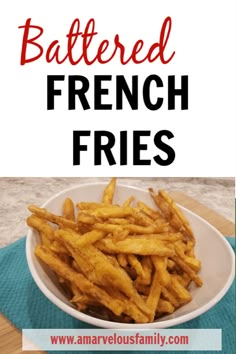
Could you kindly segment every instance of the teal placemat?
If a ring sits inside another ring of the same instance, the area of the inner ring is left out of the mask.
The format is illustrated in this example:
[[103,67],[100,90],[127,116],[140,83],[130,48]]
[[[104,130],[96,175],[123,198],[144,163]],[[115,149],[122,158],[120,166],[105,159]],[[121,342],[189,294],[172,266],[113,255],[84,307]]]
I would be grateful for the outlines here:
[[[40,291],[34,281],[29,271],[25,254],[25,238],[24,238],[4,248],[0,249],[0,310],[18,329],[27,328],[94,328],[93,326],[82,322],[64,313],[49,301]],[[193,320],[173,328],[222,328],[223,350],[222,352],[228,354],[234,353],[235,349],[235,320],[234,316],[235,290],[235,285],[234,283],[221,301],[209,311]],[[227,238],[234,249],[236,241],[232,238]],[[77,353],[72,351],[60,352],[53,351],[52,354],[59,353]],[[141,351],[137,353],[154,353],[150,351],[146,352]],[[85,353],[99,353],[90,351]],[[123,351],[121,354],[128,353]]]

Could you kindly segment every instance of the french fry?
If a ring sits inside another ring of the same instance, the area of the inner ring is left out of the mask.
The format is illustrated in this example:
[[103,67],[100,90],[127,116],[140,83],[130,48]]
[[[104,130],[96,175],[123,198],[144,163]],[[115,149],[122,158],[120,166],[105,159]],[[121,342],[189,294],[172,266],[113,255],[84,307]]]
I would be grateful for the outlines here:
[[81,274],[76,272],[73,268],[69,267],[66,263],[62,262],[58,257],[49,250],[43,246],[37,246],[35,250],[35,254],[45,263],[50,266],[51,269],[60,276],[75,284],[81,292],[89,295],[93,297],[98,301],[117,315],[119,315],[124,311],[124,307],[121,301],[114,299],[106,293],[106,292],[95,285],[87,279]]
[[158,279],[161,285],[166,286],[169,284],[170,280],[170,275],[168,271],[167,270],[167,257],[152,256],[151,258],[155,268]]
[[124,218],[124,217],[132,215],[133,211],[131,207],[123,208],[118,206],[112,207],[107,206],[107,207],[98,208],[94,210],[87,210],[87,212],[89,215],[103,219],[114,218]]
[[150,239],[148,234],[146,237],[141,237],[146,235],[139,236],[128,236],[123,240],[118,240],[115,244],[111,238],[105,238],[95,243],[95,246],[101,250],[108,253],[123,253],[127,254],[146,255],[172,256],[174,256],[174,251],[161,241],[157,239],[151,238]]
[[153,270],[151,258],[149,256],[145,256],[143,257],[142,258],[141,263],[143,270],[143,275],[138,275],[138,276],[135,281],[137,284],[150,285],[152,277],[152,270]]
[[158,306],[159,301],[161,292],[161,285],[160,285],[157,272],[155,272],[154,275],[152,283],[150,288],[150,292],[147,299],[146,303],[149,309],[150,307],[151,311],[150,320],[151,322],[153,321],[155,316],[156,310]]
[[43,208],[40,208],[34,205],[31,205],[28,207],[29,211],[30,211],[40,217],[48,221],[60,225],[58,226],[63,226],[77,230],[78,228],[78,226],[74,221],[65,219],[64,217],[56,215],[50,212]]
[[73,238],[73,246],[76,250],[77,249],[84,247],[90,244],[92,244],[101,239],[105,236],[105,233],[101,231],[97,231],[95,230],[85,233],[81,235],[73,230],[71,229],[59,229],[55,231],[55,235],[61,240],[61,239],[66,240],[72,240]]
[[94,225],[96,223],[102,222],[102,220],[101,219],[96,217],[92,215],[87,214],[83,212],[80,212],[78,215],[77,222],[78,220],[78,224],[82,224],[81,223],[86,225],[87,223],[90,227],[90,225]]
[[[48,224],[47,221],[38,216],[33,214],[34,215],[29,216],[26,221],[28,226],[35,228],[38,232],[43,234],[44,239],[46,238],[50,241],[52,242],[55,239],[54,234],[54,230],[51,225]],[[47,244],[46,240],[45,241]]]
[[125,208],[130,207],[131,204],[134,200],[134,196],[130,196],[127,200],[126,199],[122,206]]
[[[107,203],[104,203],[100,202],[102,203],[92,202],[80,202],[75,205],[82,211],[86,212],[88,210],[96,210],[98,208],[102,208],[107,207]],[[119,205],[110,204],[109,207],[115,207]]]
[[76,239],[67,237],[62,239],[66,242],[66,246],[77,263],[79,267],[83,272],[88,279],[94,283],[101,286],[109,286],[116,287],[122,291],[127,297],[131,298],[142,311],[148,314],[150,312],[136,290],[130,278],[124,270],[120,267],[115,267],[109,260],[105,254],[104,254],[92,245],[87,245],[85,248],[77,249]]
[[136,272],[137,275],[143,277],[144,277],[144,271],[140,262],[137,258],[138,257],[132,254],[128,254],[127,256],[128,262],[129,263],[131,267],[133,267]]
[[161,314],[165,313],[170,314],[174,312],[175,308],[171,303],[172,302],[170,302],[166,300],[160,299],[158,303],[157,310],[158,313]]
[[175,256],[171,256],[171,258],[176,264],[180,266],[184,272],[188,274],[190,278],[194,281],[197,286],[200,287],[203,285],[202,281],[198,275],[193,271],[191,267],[184,262],[180,257],[173,255]]
[[102,201],[103,203],[108,204],[112,204],[113,198],[115,191],[116,183],[116,179],[114,176],[104,190]]
[[178,308],[180,305],[179,301],[177,299],[172,293],[170,293],[168,289],[162,286],[162,291],[161,289],[162,295],[164,298],[165,299],[169,301],[175,308]]
[[156,210],[151,209],[151,208],[144,203],[140,201],[137,202],[137,203],[140,209],[148,216],[154,221],[155,221],[159,220],[160,222],[165,223],[166,221],[162,215]]
[[176,277],[172,276],[171,277],[171,281],[169,285],[168,284],[168,289],[171,293],[175,295],[180,303],[180,304],[184,304],[192,300],[192,297],[190,293],[179,281]]
[[70,220],[75,221],[75,214],[74,205],[71,199],[70,198],[66,198],[63,204],[63,211],[62,213],[64,218]]
[[158,195],[155,195],[154,191],[150,188],[149,190],[155,202],[162,212],[167,218],[171,225],[177,230],[182,232],[195,244],[195,240],[193,232],[188,221],[181,211],[177,206],[174,201],[170,198],[166,192],[162,190],[159,191]]
[[117,255],[117,259],[121,267],[125,268],[127,265],[128,263],[127,258],[128,257],[124,254],[121,253]]

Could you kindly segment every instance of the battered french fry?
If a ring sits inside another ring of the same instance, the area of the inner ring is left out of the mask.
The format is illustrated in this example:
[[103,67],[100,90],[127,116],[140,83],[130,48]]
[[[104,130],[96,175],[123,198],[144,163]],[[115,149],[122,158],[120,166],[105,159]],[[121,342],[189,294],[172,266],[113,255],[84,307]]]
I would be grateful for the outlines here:
[[[153,234],[162,232],[165,228],[166,227],[158,226],[143,226],[131,224],[121,224],[117,225],[105,223],[97,223],[93,225],[94,230],[95,229],[102,230],[108,232],[110,232],[116,234],[121,232],[125,230],[131,232],[129,233],[138,234]],[[166,235],[166,239],[168,240],[168,238]]]
[[46,234],[42,232],[38,232],[40,233],[41,240],[43,245],[49,248],[50,248],[50,247],[52,243]]
[[137,258],[138,257],[132,254],[128,254],[127,256],[128,262],[129,263],[131,267],[133,267],[136,272],[137,275],[143,277],[144,277],[144,271],[140,262]]
[[105,236],[105,233],[101,231],[97,231],[95,230],[85,233],[81,235],[73,230],[69,229],[59,229],[55,231],[55,235],[61,239],[61,238],[66,241],[68,240],[69,241],[73,240],[73,246],[76,250],[77,249],[84,247],[90,244],[92,244],[101,239]]
[[114,176],[104,190],[102,202],[108,204],[112,204],[114,194],[116,185],[116,179]]
[[128,207],[130,207],[131,204],[134,200],[134,196],[130,196],[123,204],[122,206],[125,208]]
[[166,221],[160,213],[156,210],[151,209],[151,208],[144,203],[140,201],[137,202],[137,203],[140,209],[148,216],[154,221],[156,221],[158,220],[164,223],[166,222]]
[[78,228],[78,226],[74,221],[65,219],[64,217],[56,215],[50,212],[43,208],[40,208],[34,205],[31,205],[28,207],[29,211],[46,220],[59,225],[59,226],[63,226],[77,230]]
[[89,215],[103,219],[114,218],[124,218],[124,217],[132,215],[133,211],[131,207],[123,208],[118,206],[112,207],[106,207],[98,208],[94,210],[87,210],[87,212]]
[[148,307],[149,308],[150,308],[152,312],[150,316],[150,321],[152,322],[154,319],[156,311],[160,297],[161,291],[161,285],[160,285],[157,272],[155,272],[154,275],[152,283],[150,288],[150,292],[147,299],[146,303]]
[[69,267],[66,263],[62,262],[58,257],[49,250],[43,246],[37,246],[35,250],[35,254],[45,263],[50,266],[51,269],[60,276],[75,284],[81,292],[89,295],[93,297],[98,301],[117,315],[119,315],[124,311],[124,307],[121,301],[114,299],[110,296],[103,290],[95,285],[87,279],[81,274],[76,272],[73,268]]
[[170,275],[168,271],[167,270],[167,257],[152,256],[152,261],[154,265],[158,279],[161,285],[166,286],[169,284],[170,280]]
[[180,304],[176,297],[171,293],[166,288],[162,286],[162,295],[164,298],[165,299],[169,301],[175,308],[177,308],[181,305]]
[[174,256],[174,251],[161,241],[153,238],[149,238],[149,234],[145,239],[142,235],[139,236],[128,236],[123,240],[119,240],[113,244],[113,240],[110,238],[105,238],[95,243],[95,246],[101,250],[108,253],[123,253],[127,254],[148,255],[170,256]]
[[150,188],[150,192],[155,202],[162,212],[167,218],[171,225],[179,231],[183,232],[194,244],[195,240],[193,232],[188,221],[172,199],[171,199],[165,191],[161,190],[159,191],[158,195],[155,195],[154,190]]
[[51,225],[48,224],[47,221],[33,214],[34,215],[29,216],[26,221],[28,226],[35,228],[38,232],[43,234],[48,240],[52,242],[55,239],[54,234],[54,230]]
[[87,245],[85,248],[77,249],[76,239],[67,237],[64,240],[71,254],[87,278],[91,281],[98,285],[103,286],[115,287],[121,290],[127,297],[132,299],[141,310],[149,315],[150,310],[147,307],[144,302],[139,295],[134,286],[131,279],[124,270],[120,267],[116,267],[108,260],[107,256],[97,249],[92,245]]
[[105,222],[109,224],[119,225],[123,225],[130,224],[130,221],[128,219],[122,218],[110,218],[105,221]]
[[171,277],[171,281],[169,285],[168,284],[168,289],[171,293],[175,295],[180,303],[180,304],[184,304],[192,300],[192,297],[190,293],[179,281],[176,277],[172,276]]
[[70,220],[75,221],[75,214],[74,205],[71,199],[70,198],[66,198],[63,205],[63,213],[62,213],[64,218]]
[[108,293],[112,296],[116,297],[115,298],[120,300],[124,304],[125,310],[124,308],[124,313],[125,313],[135,320],[135,322],[140,323],[145,323],[149,321],[149,317],[142,312],[131,299],[127,299],[125,295],[122,294],[119,290],[115,289],[110,289],[110,292],[108,289]]
[[55,240],[51,243],[51,244],[49,248],[54,252],[56,253],[63,254],[68,254],[68,252],[66,248],[61,244]]
[[[86,212],[88,210],[96,210],[98,208],[103,208],[108,206],[108,204],[107,203],[87,202],[80,202],[75,205],[80,209],[80,210]],[[119,205],[115,204],[109,204],[109,208],[116,207]]]
[[180,257],[173,255],[175,256],[171,256],[171,258],[175,263],[181,267],[183,271],[189,275],[190,277],[195,283],[198,287],[201,287],[203,285],[202,281],[198,275],[193,271],[191,267],[184,262]]
[[128,264],[127,257],[126,255],[121,253],[122,254],[118,254],[117,257],[117,259],[121,267],[125,268],[127,265]]
[[141,261],[141,263],[143,270],[143,275],[138,275],[138,276],[135,281],[137,284],[150,285],[152,276],[152,271],[153,269],[151,259],[149,256],[144,256]]
[[170,314],[174,312],[175,308],[171,303],[172,302],[170,302],[166,300],[160,299],[158,303],[157,310],[158,313],[160,314],[165,313]]
[[78,219],[78,224],[82,224],[81,223],[86,225],[87,223],[90,227],[90,225],[94,225],[96,223],[102,222],[102,220],[101,219],[96,217],[92,215],[87,214],[83,212],[80,212],[78,215],[77,221]]

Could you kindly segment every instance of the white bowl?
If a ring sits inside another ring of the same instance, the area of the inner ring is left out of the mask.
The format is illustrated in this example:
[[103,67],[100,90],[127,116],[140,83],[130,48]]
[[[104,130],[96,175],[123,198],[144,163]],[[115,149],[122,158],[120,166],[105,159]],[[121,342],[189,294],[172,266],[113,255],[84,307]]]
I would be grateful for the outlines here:
[[[190,320],[202,314],[214,306],[225,295],[231,284],[234,278],[234,253],[226,240],[216,229],[203,219],[192,212],[180,206],[190,223],[196,238],[196,256],[202,261],[202,268],[199,274],[203,281],[203,287],[197,288],[193,283],[191,286],[192,301],[180,308],[172,314],[164,317],[152,323],[144,324],[126,324],[102,320],[85,314],[79,311],[68,301],[58,283],[56,277],[51,270],[43,264],[34,254],[35,246],[40,243],[39,235],[33,229],[29,229],[27,237],[26,252],[28,264],[32,275],[36,283],[45,296],[66,313],[80,320],[102,328],[167,328]],[[43,206],[52,212],[60,214],[63,202],[66,197],[70,197],[74,202],[83,201],[101,201],[103,190],[106,183],[94,183],[81,185],[65,190],[49,199]],[[155,206],[148,191],[133,187],[122,185],[117,185],[114,201],[116,203],[122,203],[128,196],[132,195],[151,206]]]

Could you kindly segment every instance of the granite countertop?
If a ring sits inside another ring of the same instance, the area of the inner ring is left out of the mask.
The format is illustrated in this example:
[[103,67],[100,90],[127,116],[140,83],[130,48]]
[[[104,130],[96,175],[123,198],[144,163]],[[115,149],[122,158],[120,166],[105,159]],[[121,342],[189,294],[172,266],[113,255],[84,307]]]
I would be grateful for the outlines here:
[[[24,219],[28,216],[27,205],[32,204],[40,205],[53,195],[64,189],[83,183],[104,181],[108,181],[108,178],[0,178],[0,193],[1,197],[0,204],[0,247],[7,245],[24,236],[27,232],[27,227]],[[155,189],[177,190],[182,192],[211,208],[233,222],[235,221],[235,182],[234,178],[119,178],[120,183],[146,188],[151,186]]]

